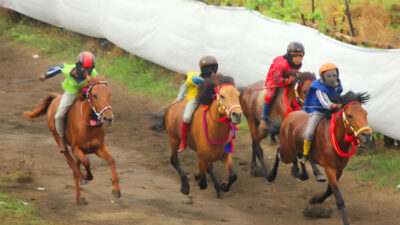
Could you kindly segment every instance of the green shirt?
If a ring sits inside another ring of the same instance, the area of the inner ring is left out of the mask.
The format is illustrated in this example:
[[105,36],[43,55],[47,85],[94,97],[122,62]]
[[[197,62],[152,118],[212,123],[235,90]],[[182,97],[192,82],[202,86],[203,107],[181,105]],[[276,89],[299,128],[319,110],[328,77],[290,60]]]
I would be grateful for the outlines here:
[[[64,63],[63,68],[61,71],[66,77],[66,78],[62,83],[62,87],[64,90],[65,91],[72,94],[77,94],[82,90],[85,85],[87,81],[86,79],[78,83],[70,73],[75,67],[76,66],[72,64],[72,65],[65,64]],[[94,69],[93,69],[90,75],[90,77],[96,77],[97,73],[98,72]]]

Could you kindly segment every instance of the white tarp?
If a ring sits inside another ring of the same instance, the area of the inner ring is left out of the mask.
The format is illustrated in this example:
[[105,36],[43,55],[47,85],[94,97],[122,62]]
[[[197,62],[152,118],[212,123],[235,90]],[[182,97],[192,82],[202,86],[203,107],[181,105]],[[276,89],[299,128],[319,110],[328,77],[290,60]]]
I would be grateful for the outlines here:
[[301,41],[305,46],[306,51],[302,71],[318,71],[319,66],[326,61],[330,61],[338,65],[345,91],[351,89],[355,91],[368,91],[371,95],[371,101],[366,106],[369,122],[373,129],[393,138],[400,139],[400,95],[397,91],[400,86],[400,49],[390,50],[367,49],[342,43],[326,36],[311,28],[292,23],[287,23],[264,17],[256,12],[238,8],[208,6],[200,2],[184,0],[38,0],[0,0],[1,5],[42,21],[90,36],[107,39],[127,51],[178,72],[194,71],[198,70],[198,60],[205,55],[214,55],[219,62],[221,72],[233,76],[238,84],[246,85],[265,78],[268,68],[274,57],[284,54],[288,43],[292,41]]

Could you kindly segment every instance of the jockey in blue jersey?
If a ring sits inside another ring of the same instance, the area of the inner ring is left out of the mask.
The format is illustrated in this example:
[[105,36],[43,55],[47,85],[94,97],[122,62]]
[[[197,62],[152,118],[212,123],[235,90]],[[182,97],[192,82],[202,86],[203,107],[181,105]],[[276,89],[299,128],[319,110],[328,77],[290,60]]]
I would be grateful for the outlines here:
[[339,77],[339,71],[336,65],[330,62],[321,65],[319,72],[321,78],[314,81],[311,86],[307,94],[304,105],[305,111],[311,115],[306,128],[303,149],[303,153],[300,162],[304,164],[307,160],[310,152],[311,144],[314,138],[315,130],[320,120],[324,117],[325,113],[329,111],[335,109],[343,107],[341,104],[336,104],[331,101],[332,98],[339,95],[343,89]]
[[60,154],[66,151],[66,144],[64,126],[64,118],[66,113],[75,101],[77,98],[77,94],[83,89],[86,82],[88,80],[92,77],[96,77],[97,73],[95,69],[95,58],[93,54],[89,52],[85,51],[78,55],[77,61],[75,65],[64,64],[60,66],[56,66],[52,67],[44,74],[40,76],[40,79],[44,81],[45,80],[61,73],[65,75],[65,79],[62,83],[62,87],[65,91],[61,98],[59,106],[57,111],[55,115],[55,127],[60,139],[58,142]]

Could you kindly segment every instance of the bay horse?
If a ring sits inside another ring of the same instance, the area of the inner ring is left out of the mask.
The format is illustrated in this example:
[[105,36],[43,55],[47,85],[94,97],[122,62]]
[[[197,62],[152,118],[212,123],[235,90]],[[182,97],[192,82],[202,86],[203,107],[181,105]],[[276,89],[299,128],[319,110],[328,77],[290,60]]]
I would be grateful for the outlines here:
[[[362,108],[361,104],[365,103],[369,100],[369,96],[366,92],[356,93],[350,91],[340,97],[335,102],[342,104],[344,107],[337,112],[333,112],[330,118],[322,119],[316,128],[315,137],[312,143],[309,158],[320,165],[324,167],[328,180],[328,186],[326,192],[321,195],[313,196],[310,200],[310,204],[321,203],[333,193],[336,199],[336,203],[345,225],[349,224],[344,209],[344,202],[338,186],[338,182],[348,161],[350,156],[354,153],[356,148],[359,143],[369,143],[372,139],[372,130],[368,125],[367,116],[367,112]],[[310,115],[303,111],[297,111],[290,114],[283,120],[278,137],[279,143],[273,168],[269,174],[267,179],[271,182],[276,178],[279,161],[286,163],[292,163],[303,151],[304,134]],[[301,165],[303,175],[307,173],[304,164]]]
[[[228,192],[231,186],[237,180],[237,175],[231,165],[232,161],[231,152],[228,150],[232,140],[234,138],[235,126],[241,122],[241,118],[242,112],[239,101],[240,92],[235,88],[233,78],[219,74],[212,78],[204,80],[200,86],[197,98],[199,105],[193,115],[188,137],[188,146],[197,152],[198,165],[199,175],[196,176],[196,181],[201,189],[207,189],[206,172],[211,176],[216,192],[217,198],[223,198],[222,191]],[[186,100],[173,105],[160,114],[155,117],[155,121],[151,128],[153,130],[162,131],[166,129],[168,131],[171,153],[170,162],[177,171],[181,179],[181,193],[188,195],[190,191],[190,188],[187,177],[181,168],[178,156],[178,148],[181,137],[181,127]],[[229,172],[228,183],[219,183],[213,171],[213,162],[221,160]]]
[[[268,136],[268,132],[259,126],[261,114],[263,107],[266,90],[264,81],[259,81],[252,84],[242,91],[241,98],[241,105],[250,130],[252,141],[252,152],[251,173],[256,175],[259,174],[259,170],[257,166],[257,159],[259,160],[263,176],[266,177],[267,173],[267,169],[264,160],[263,150],[260,144],[261,140]],[[294,74],[297,81],[285,87],[281,87],[277,88],[268,117],[279,121],[282,120],[290,113],[301,108],[303,104],[306,95],[312,83],[316,78],[314,73],[306,72],[297,72]],[[326,181],[325,177],[320,172],[315,164],[311,163],[317,181],[322,182]],[[295,174],[299,171],[298,163],[295,161],[292,168],[292,173]],[[271,136],[272,141],[275,142],[274,136]],[[305,176],[303,179],[307,179]]]
[[[83,205],[88,203],[80,192],[79,179],[82,185],[93,179],[93,175],[90,169],[90,162],[86,155],[94,153],[108,162],[110,166],[112,174],[112,194],[118,198],[121,196],[119,184],[119,179],[116,171],[114,158],[109,154],[108,149],[105,143],[105,132],[104,121],[111,126],[114,117],[112,112],[111,101],[111,94],[107,84],[103,77],[100,75],[87,81],[87,86],[78,94],[78,98],[71,107],[66,117],[65,135],[67,143],[71,148],[71,150],[75,156],[75,161],[71,156],[68,150],[63,153],[66,158],[68,165],[72,168],[76,191],[76,204]],[[60,138],[55,128],[55,114],[61,99],[61,95],[54,93],[49,95],[44,99],[42,104],[32,111],[24,113],[27,118],[35,118],[47,114],[48,126],[58,144]],[[86,174],[84,176],[79,169],[82,162],[86,170]]]

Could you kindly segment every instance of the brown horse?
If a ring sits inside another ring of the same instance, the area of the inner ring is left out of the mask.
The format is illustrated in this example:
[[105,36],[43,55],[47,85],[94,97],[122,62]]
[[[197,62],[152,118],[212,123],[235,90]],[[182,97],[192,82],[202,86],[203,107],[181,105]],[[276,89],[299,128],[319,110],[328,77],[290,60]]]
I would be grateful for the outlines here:
[[[239,102],[239,91],[235,88],[233,78],[226,76],[218,75],[214,78],[204,80],[200,86],[197,98],[199,105],[193,116],[188,139],[188,146],[197,151],[199,174],[196,178],[198,184],[201,189],[207,188],[206,177],[206,171],[211,176],[216,190],[217,198],[223,198],[222,191],[227,192],[238,177],[231,166],[232,160],[231,153],[227,151],[225,147],[232,141],[236,124],[240,124],[242,112]],[[169,135],[171,151],[170,161],[173,166],[178,172],[181,178],[181,192],[186,195],[190,193],[190,189],[187,177],[181,168],[177,150],[180,142],[183,113],[186,102],[181,102],[169,107],[163,114],[156,116],[157,120],[151,129],[161,131],[166,129]],[[224,183],[220,184],[213,171],[213,163],[218,160],[221,160],[229,172],[228,184]]]
[[[372,131],[367,122],[367,113],[361,106],[361,104],[367,102],[370,97],[365,93],[354,93],[350,91],[338,99],[336,103],[340,103],[344,106],[340,111],[333,113],[330,119],[322,119],[316,129],[314,141],[312,141],[310,159],[324,167],[327,175],[329,184],[325,193],[315,196],[310,199],[310,204],[321,203],[333,193],[336,199],[337,206],[342,216],[343,224],[349,224],[344,211],[344,201],[338,187],[338,181],[341,176],[350,156],[353,154],[358,143],[367,143],[371,141],[372,137]],[[273,168],[268,176],[268,181],[272,182],[275,179],[280,160],[286,163],[291,163],[302,153],[303,147],[304,134],[309,117],[309,115],[303,111],[297,111],[288,115],[284,120],[280,129],[279,140],[279,145],[276,156],[275,163]],[[301,164],[303,174],[307,173],[304,164]],[[349,150],[352,145],[352,151]]]
[[[263,150],[260,144],[261,140],[268,136],[268,132],[259,127],[261,114],[263,108],[265,92],[266,93],[264,81],[259,81],[249,86],[242,92],[241,99],[241,104],[244,114],[247,119],[248,125],[251,133],[252,143],[252,153],[251,172],[256,175],[259,174],[256,158],[259,160],[262,168],[261,172],[263,176],[267,176],[267,169],[264,161]],[[277,88],[275,96],[268,117],[277,120],[282,120],[291,112],[300,109],[310,86],[315,79],[315,74],[308,72],[296,72],[296,82],[288,86]],[[312,165],[317,181],[324,181],[326,180],[313,162]],[[300,171],[296,160],[293,165],[293,173]],[[275,141],[274,136],[270,137]]]
[[[93,176],[90,169],[90,163],[86,155],[93,153],[106,160],[110,166],[112,174],[112,194],[118,198],[121,196],[119,184],[119,179],[116,171],[114,159],[109,153],[104,139],[105,133],[104,120],[111,126],[113,119],[113,115],[111,105],[110,92],[106,81],[100,76],[89,81],[87,87],[78,94],[78,98],[69,111],[67,116],[67,120],[65,128],[65,133],[67,142],[75,156],[75,162],[68,151],[64,152],[68,165],[73,169],[73,174],[76,190],[76,200],[77,204],[87,204],[86,199],[80,194],[79,177],[82,185],[93,179]],[[48,126],[58,144],[60,139],[55,127],[54,117],[61,99],[61,95],[55,94],[51,94],[45,98],[42,104],[31,112],[24,112],[28,118],[34,118],[42,115],[47,114]],[[86,170],[86,176],[82,175],[79,167],[82,162]]]

